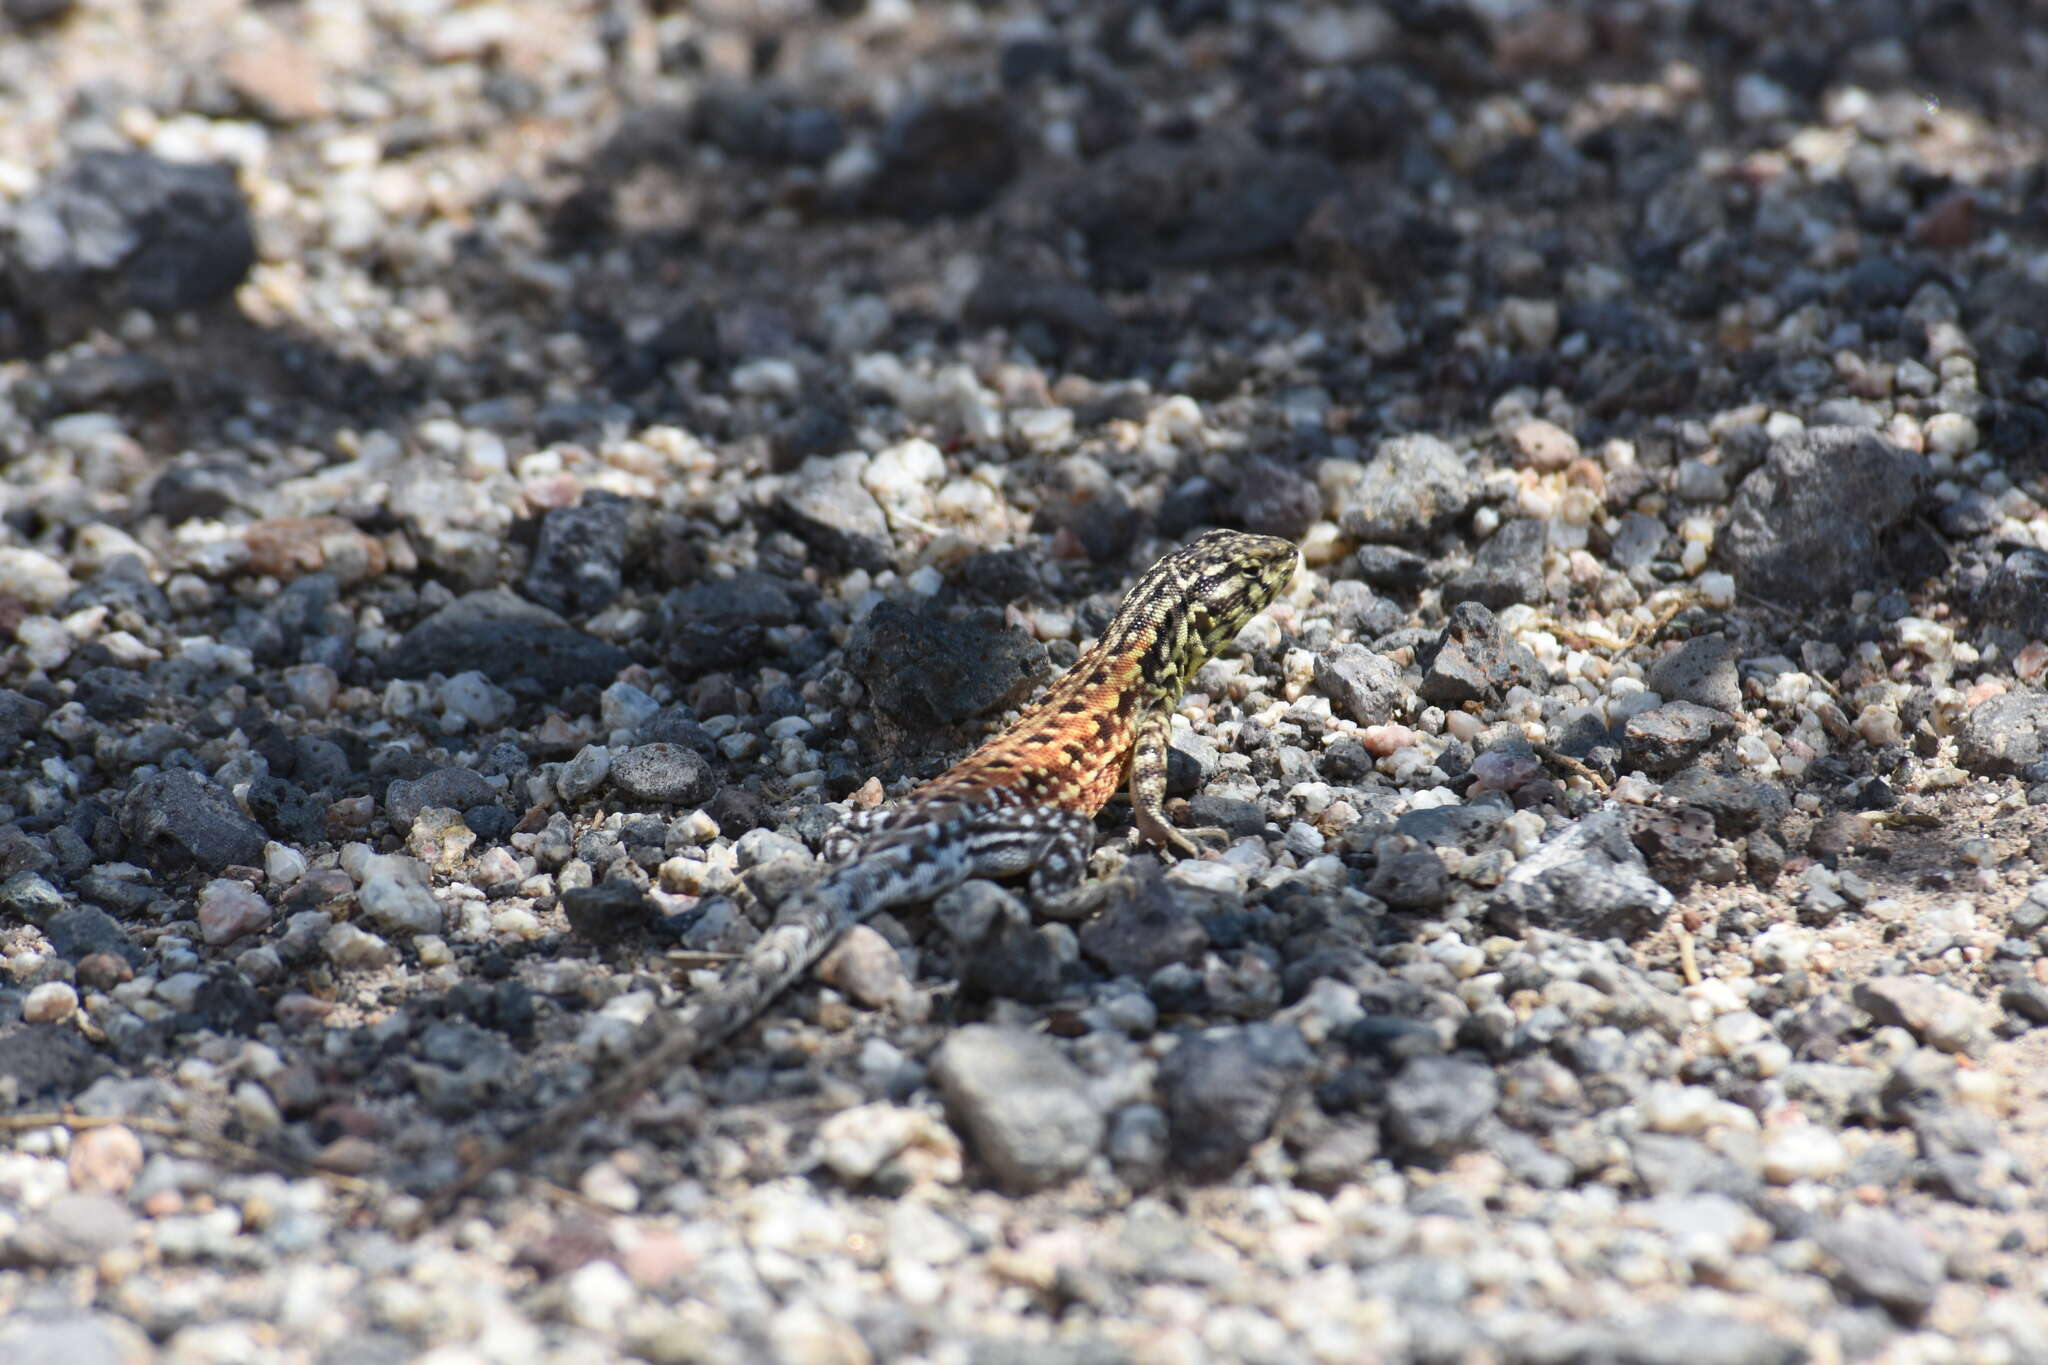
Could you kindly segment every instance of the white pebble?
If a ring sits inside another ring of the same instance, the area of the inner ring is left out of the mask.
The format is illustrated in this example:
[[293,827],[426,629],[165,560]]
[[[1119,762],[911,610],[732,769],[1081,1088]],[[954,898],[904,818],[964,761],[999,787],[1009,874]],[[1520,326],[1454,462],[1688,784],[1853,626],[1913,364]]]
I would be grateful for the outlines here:
[[46,671],[57,669],[68,659],[75,645],[73,638],[57,620],[46,616],[32,615],[23,619],[16,627],[15,637],[27,661],[32,667]]
[[23,1019],[30,1023],[55,1023],[67,1018],[78,1008],[79,998],[73,986],[61,981],[51,981],[35,987],[22,1000]]
[[290,886],[305,874],[305,853],[273,840],[262,846],[262,872],[273,886]]
[[1766,1136],[1762,1145],[1762,1167],[1765,1178],[1774,1184],[1785,1185],[1801,1180],[1826,1180],[1845,1172],[1849,1163],[1848,1155],[1840,1139],[1826,1128],[1812,1124],[1796,1124],[1774,1130]]
[[303,708],[310,717],[325,716],[331,709],[339,692],[339,680],[334,670],[325,664],[293,665],[284,671],[284,682],[288,698]]
[[495,912],[492,917],[491,926],[494,932],[510,937],[528,941],[538,938],[544,931],[539,919],[529,910],[517,906]]
[[1897,743],[1902,735],[1902,724],[1900,716],[1894,708],[1885,705],[1873,704],[1863,708],[1853,722],[1854,728],[1866,743],[1880,747]]
[[1959,458],[1975,450],[1978,443],[1978,431],[1975,422],[1961,413],[1944,412],[1928,417],[1922,429],[1928,453]]
[[322,937],[322,947],[329,959],[339,967],[367,969],[384,966],[396,960],[397,952],[388,942],[349,923],[334,924]]
[[730,376],[730,386],[737,393],[754,397],[795,398],[801,390],[801,376],[795,363],[781,358],[767,357],[747,361],[735,367]]
[[1712,1092],[1702,1087],[1660,1081],[1652,1084],[1640,1104],[1641,1120],[1650,1131],[1675,1134],[1698,1134],[1709,1126],[1721,1102]]

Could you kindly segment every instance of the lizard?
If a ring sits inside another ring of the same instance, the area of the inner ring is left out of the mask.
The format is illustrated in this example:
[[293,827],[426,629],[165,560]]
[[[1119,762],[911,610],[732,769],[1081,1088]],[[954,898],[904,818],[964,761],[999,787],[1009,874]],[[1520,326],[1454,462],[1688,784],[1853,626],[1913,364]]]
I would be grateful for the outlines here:
[[701,1003],[679,1018],[660,1017],[636,1058],[580,1095],[549,1110],[523,1132],[474,1160],[427,1202],[415,1226],[431,1224],[489,1175],[558,1140],[578,1124],[654,1085],[667,1073],[734,1035],[812,966],[848,929],[885,908],[928,901],[971,878],[1028,875],[1027,892],[1038,903],[1079,885],[1091,846],[1094,817],[1127,780],[1139,836],[1183,856],[1200,851],[1164,814],[1170,718],[1198,669],[1280,593],[1296,571],[1297,549],[1285,539],[1218,529],[1155,562],[1128,593],[1102,634],[1011,726],[892,806],[859,814],[826,838],[825,854],[838,865],[783,904],[773,925]]

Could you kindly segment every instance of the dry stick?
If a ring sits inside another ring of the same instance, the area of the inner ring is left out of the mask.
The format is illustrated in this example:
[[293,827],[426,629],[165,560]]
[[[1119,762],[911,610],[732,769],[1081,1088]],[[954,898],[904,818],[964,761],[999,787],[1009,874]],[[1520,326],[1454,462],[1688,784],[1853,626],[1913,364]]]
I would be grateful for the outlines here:
[[1533,743],[1531,748],[1540,758],[1558,765],[1587,780],[1604,795],[1612,795],[1611,785],[1597,772],[1579,760],[1563,753],[1547,743]]
[[1697,962],[1695,937],[1691,931],[1681,925],[1675,930],[1679,952],[1682,974],[1688,985],[1695,986],[1700,985],[1703,979]]

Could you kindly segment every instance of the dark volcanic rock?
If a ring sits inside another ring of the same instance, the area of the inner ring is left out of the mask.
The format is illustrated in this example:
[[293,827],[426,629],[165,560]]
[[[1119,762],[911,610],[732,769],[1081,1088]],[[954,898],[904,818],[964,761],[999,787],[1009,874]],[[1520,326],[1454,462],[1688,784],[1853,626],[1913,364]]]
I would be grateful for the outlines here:
[[1323,512],[1322,492],[1311,480],[1271,460],[1260,459],[1249,462],[1240,473],[1230,499],[1228,523],[1244,530],[1296,541]]
[[879,716],[913,734],[952,727],[993,710],[1022,701],[1045,669],[1043,647],[1020,632],[1000,631],[968,623],[951,623],[884,601],[863,619],[846,643],[847,666],[864,685]]
[[1663,782],[1663,798],[1674,804],[1702,809],[1712,815],[1719,835],[1729,838],[1744,835],[1760,827],[1775,827],[1790,808],[1785,794],[1770,784],[1750,779],[1728,777],[1699,766],[1675,774]]
[[20,692],[9,689],[0,689],[0,750],[15,752],[33,734],[40,729],[49,712],[49,706]]
[[663,598],[661,613],[664,626],[664,652],[672,666],[687,675],[745,666],[761,657],[766,630],[799,621],[803,612],[790,583],[767,574],[744,571],[729,578],[707,579]]
[[1334,164],[1317,154],[1288,153],[1211,138],[1181,145],[1157,140],[1130,144],[1088,166],[1058,201],[1062,218],[1085,235],[1091,256],[1112,271],[1156,268],[1162,264],[1196,266],[1256,256],[1290,247],[1319,204],[1340,189],[1343,177]]
[[1417,842],[1412,843],[1400,835],[1380,840],[1378,862],[1365,890],[1396,910],[1423,912],[1439,907],[1448,895],[1449,880],[1442,859],[1433,847]]
[[556,614],[499,588],[465,594],[407,632],[382,662],[385,677],[418,679],[436,672],[451,676],[474,668],[503,686],[528,678],[547,692],[559,692],[581,684],[604,686],[631,660],[625,651],[565,624]]
[[1518,519],[1506,522],[1480,547],[1471,566],[1453,575],[1443,586],[1442,599],[1447,607],[1466,601],[1476,601],[1495,611],[1517,603],[1533,603],[1543,599],[1543,559],[1548,537],[1546,523],[1535,519]]
[[23,1101],[48,1095],[68,1100],[77,1095],[92,1079],[108,1069],[107,1063],[72,1025],[15,1025],[0,1027],[0,1074],[12,1078]]
[[976,213],[992,202],[1017,174],[1021,164],[1023,135],[1003,102],[994,99],[953,103],[908,101],[882,131],[878,146],[882,164],[866,195],[870,210],[915,222]]
[[1448,707],[1457,707],[1473,701],[1496,700],[1519,681],[1540,682],[1542,672],[1528,648],[1513,641],[1486,607],[1470,600],[1456,606],[1425,661],[1425,671],[1420,694],[1425,701]]
[[607,880],[590,886],[569,889],[561,894],[561,904],[572,931],[579,939],[596,944],[609,944],[624,941],[657,925],[664,918],[658,907],[642,889],[625,880]]
[[1745,589],[1779,602],[1817,604],[1839,599],[1878,578],[1881,537],[1913,509],[1925,472],[1922,458],[1865,429],[1820,426],[1772,444],[1763,464],[1744,479],[1717,543],[1718,554]]
[[1983,607],[1986,615],[1999,624],[2036,639],[2048,639],[2048,552],[2035,549],[2021,549],[2009,554],[1991,575],[1983,592]]
[[121,805],[121,828],[143,859],[161,870],[176,871],[194,865],[214,872],[229,866],[259,866],[266,838],[263,829],[241,813],[230,794],[190,771],[174,770],[159,773],[132,786]]
[[970,993],[1043,1004],[1057,999],[1065,983],[1066,955],[1034,925],[1030,912],[1017,896],[992,882],[974,879],[944,894],[933,905],[932,915],[954,945],[960,984]]
[[1196,916],[1194,905],[1161,877],[1121,878],[1113,888],[1111,905],[1082,925],[1079,935],[1081,950],[1111,973],[1144,981],[1161,967],[1175,962],[1196,963],[1210,943],[1209,936]]
[[431,807],[461,810],[496,801],[500,793],[480,772],[462,767],[447,767],[434,770],[415,780],[394,780],[387,787],[384,800],[387,815],[395,829],[402,830],[409,828],[422,810]]
[[551,610],[569,616],[589,615],[611,604],[621,590],[629,507],[626,499],[599,490],[587,492],[579,506],[552,508],[542,518],[537,546],[520,588],[526,597]]
[[1622,755],[1627,763],[1654,774],[1674,771],[1695,761],[1729,729],[1733,722],[1729,715],[1692,702],[1676,701],[1630,716],[1624,724],[1622,734]]
[[1246,1027],[1210,1030],[1182,1042],[1161,1064],[1159,1078],[1170,1122],[1171,1150],[1175,1164],[1198,1179],[1218,1179],[1238,1167],[1252,1146],[1268,1134],[1282,1102],[1312,1067],[1313,1058],[1295,1028],[1281,1024],[1253,1024]]
[[963,318],[972,325],[1017,327],[1026,323],[1037,323],[1063,335],[1091,341],[1106,336],[1115,327],[1116,317],[1096,292],[1087,286],[1002,269],[986,269],[963,305]]
[[174,162],[143,153],[88,150],[51,176],[43,189],[16,209],[0,265],[13,296],[34,313],[52,340],[62,339],[130,307],[166,314],[198,308],[230,296],[256,260],[251,221],[231,166]]
[[1628,814],[1632,840],[1644,857],[1653,876],[1662,885],[1681,893],[1698,878],[1717,845],[1714,817],[1703,809],[1687,808],[1660,810],[1637,806],[1624,807]]

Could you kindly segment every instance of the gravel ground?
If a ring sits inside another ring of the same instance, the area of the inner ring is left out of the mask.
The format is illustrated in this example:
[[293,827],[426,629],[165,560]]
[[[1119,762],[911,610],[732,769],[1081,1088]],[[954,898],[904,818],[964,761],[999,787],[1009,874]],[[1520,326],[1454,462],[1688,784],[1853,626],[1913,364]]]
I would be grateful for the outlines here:
[[[782,0],[673,7],[426,0],[5,0],[0,48],[0,1362],[887,1361],[2048,1362],[2048,175],[2048,4],[1393,0],[1383,5]],[[743,1038],[418,1236],[407,1220],[468,1153],[579,1090],[757,935],[834,823],[954,759],[1099,630],[1141,567],[1211,524],[1294,537],[1305,559],[1291,591],[1198,676],[1176,723],[1171,810],[1212,852],[1169,865],[1106,811],[1088,889],[1045,918],[986,882],[864,928]]]

